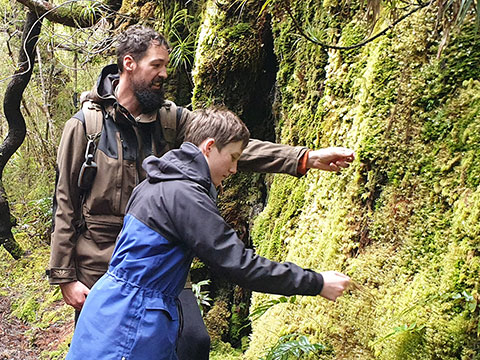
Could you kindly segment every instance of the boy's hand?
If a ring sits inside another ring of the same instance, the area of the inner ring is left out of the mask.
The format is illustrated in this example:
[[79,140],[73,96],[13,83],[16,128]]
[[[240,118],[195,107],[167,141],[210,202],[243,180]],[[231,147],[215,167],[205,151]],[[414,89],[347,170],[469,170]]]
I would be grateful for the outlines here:
[[319,295],[329,300],[334,301],[340,296],[342,295],[345,290],[349,287],[351,280],[349,277],[341,273],[334,271],[327,271],[321,273],[323,277],[324,283],[322,290]]
[[90,289],[82,283],[78,281],[60,284],[62,295],[64,299],[65,303],[73,307],[77,310],[81,310],[86,299],[86,297],[90,291]]
[[353,150],[341,147],[330,147],[321,149],[308,152],[307,168],[318,169],[328,171],[339,171],[343,168],[347,168],[354,159],[355,158],[355,154]]

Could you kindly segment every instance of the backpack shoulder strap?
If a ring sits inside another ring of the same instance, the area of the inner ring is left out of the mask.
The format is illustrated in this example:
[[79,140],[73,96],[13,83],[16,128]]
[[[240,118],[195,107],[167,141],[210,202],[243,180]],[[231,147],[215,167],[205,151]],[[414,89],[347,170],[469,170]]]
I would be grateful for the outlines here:
[[79,113],[83,119],[83,123],[87,142],[85,152],[85,160],[81,167],[78,179],[77,184],[82,193],[82,205],[84,201],[86,193],[92,186],[97,170],[97,165],[95,162],[95,156],[103,129],[103,121],[105,112],[102,106],[90,101],[85,101],[82,105],[82,109]]
[[163,134],[165,141],[169,144],[170,148],[176,147],[175,146],[177,135],[177,127],[178,123],[177,118],[177,105],[173,102],[166,99],[159,111],[161,126],[162,126]]
[[103,127],[104,110],[102,106],[98,104],[91,101],[85,101],[82,105],[82,109],[84,116],[84,123],[87,140],[92,140],[97,141],[100,137]]

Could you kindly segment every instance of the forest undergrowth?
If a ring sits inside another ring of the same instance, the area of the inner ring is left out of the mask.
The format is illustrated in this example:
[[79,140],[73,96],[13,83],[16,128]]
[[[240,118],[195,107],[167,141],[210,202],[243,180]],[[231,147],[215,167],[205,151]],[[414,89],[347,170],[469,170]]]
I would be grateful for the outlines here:
[[0,270],[3,275],[0,282],[0,359],[36,360],[47,359],[63,359],[70,340],[73,328],[73,309],[64,304],[58,287],[51,287],[44,274],[49,255],[48,245],[43,244],[32,247],[25,242],[19,241],[27,253],[19,260],[13,260],[5,250],[0,250]]

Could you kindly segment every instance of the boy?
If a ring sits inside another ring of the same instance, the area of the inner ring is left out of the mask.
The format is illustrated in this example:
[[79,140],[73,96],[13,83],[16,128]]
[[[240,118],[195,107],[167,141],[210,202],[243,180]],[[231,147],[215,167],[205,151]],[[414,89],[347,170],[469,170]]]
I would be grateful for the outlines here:
[[179,150],[172,150],[161,158],[150,156],[143,163],[148,178],[136,187],[128,204],[123,227],[118,239],[107,273],[97,282],[88,296],[78,322],[67,359],[177,359],[175,349],[181,317],[177,309],[178,296],[183,288],[193,256],[197,256],[214,270],[221,272],[239,285],[258,291],[289,295],[320,295],[332,300],[340,296],[351,280],[347,276],[334,272],[317,273],[289,263],[277,263],[255,255],[253,250],[247,249],[221,217],[216,206],[216,189],[227,176],[235,173],[238,160],[249,139],[249,131],[237,116],[224,109],[210,109],[196,112],[185,137],[186,141]]

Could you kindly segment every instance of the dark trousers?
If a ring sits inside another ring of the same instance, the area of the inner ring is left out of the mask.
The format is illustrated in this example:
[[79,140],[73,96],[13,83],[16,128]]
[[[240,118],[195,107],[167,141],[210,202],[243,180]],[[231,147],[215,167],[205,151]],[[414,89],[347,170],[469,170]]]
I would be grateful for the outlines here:
[[75,310],[74,317],[74,326],[75,328],[80,314],[80,310]]
[[[210,338],[204,323],[194,294],[191,289],[184,289],[179,296],[179,302],[180,330],[177,346],[177,352],[178,360],[209,360],[210,342]],[[77,322],[81,311],[75,310],[75,326]]]
[[209,360],[210,343],[210,339],[199,309],[196,298],[191,289],[184,289],[179,296],[180,303],[179,306],[179,313],[181,318],[180,329],[180,333],[177,346],[177,355],[179,360]]

